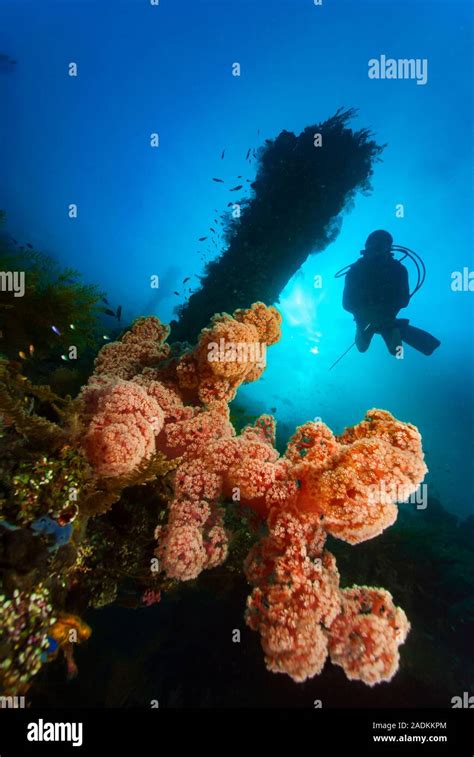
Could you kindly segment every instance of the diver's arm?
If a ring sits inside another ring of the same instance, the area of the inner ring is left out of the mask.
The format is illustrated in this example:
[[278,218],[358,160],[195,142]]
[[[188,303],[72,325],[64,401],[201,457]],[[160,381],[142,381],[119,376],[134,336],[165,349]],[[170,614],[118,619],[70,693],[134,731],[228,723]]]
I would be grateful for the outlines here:
[[347,312],[353,313],[354,307],[352,300],[352,293],[349,288],[346,280],[343,295],[343,307]]
[[355,269],[351,268],[346,275],[345,280],[345,284],[343,294],[343,307],[346,311],[353,313],[360,308],[362,300],[360,292],[360,284],[359,277]]
[[397,262],[397,265],[393,273],[391,285],[387,290],[386,301],[387,306],[392,308],[396,312],[408,305],[410,300],[408,271],[404,266]]
[[410,301],[409,282],[408,272],[405,266],[401,265],[400,288],[400,309],[407,307]]

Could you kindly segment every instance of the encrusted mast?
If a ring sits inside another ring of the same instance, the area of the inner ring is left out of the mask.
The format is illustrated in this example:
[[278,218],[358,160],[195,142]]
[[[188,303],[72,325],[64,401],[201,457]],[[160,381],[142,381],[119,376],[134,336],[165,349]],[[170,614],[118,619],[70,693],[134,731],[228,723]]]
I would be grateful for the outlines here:
[[298,135],[284,130],[274,140],[267,140],[257,153],[258,165],[256,177],[252,184],[253,196],[241,203],[240,217],[227,219],[225,236],[226,248],[220,257],[207,265],[200,287],[178,311],[178,319],[171,324],[171,339],[194,343],[201,329],[205,327],[215,313],[248,307],[257,300],[275,304],[286,284],[302,265],[309,254],[322,251],[334,240],[340,229],[342,211],[350,209],[357,193],[369,191],[373,167],[384,147],[376,144],[367,128],[355,132],[347,124],[357,113],[354,109],[340,110],[326,121],[308,126]]

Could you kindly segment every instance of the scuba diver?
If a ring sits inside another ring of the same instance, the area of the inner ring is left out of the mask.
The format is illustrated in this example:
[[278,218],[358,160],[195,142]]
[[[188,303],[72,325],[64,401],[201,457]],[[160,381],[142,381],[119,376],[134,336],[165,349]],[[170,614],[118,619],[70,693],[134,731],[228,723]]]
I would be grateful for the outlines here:
[[[409,325],[409,320],[397,318],[399,311],[408,305],[412,296],[421,288],[425,278],[425,267],[421,258],[408,248],[393,244],[393,237],[387,231],[378,230],[371,233],[366,240],[365,249],[361,251],[362,258],[338,272],[335,277],[346,276],[343,298],[343,308],[353,314],[356,325],[356,330],[355,344],[360,352],[365,352],[369,347],[374,334],[379,333],[383,338],[391,355],[398,355],[401,346],[404,342],[426,355],[431,355],[441,342],[427,332]],[[418,280],[414,290],[410,294],[408,272],[402,261],[408,256],[416,265]],[[394,252],[400,252],[404,255],[399,261],[394,258]]]

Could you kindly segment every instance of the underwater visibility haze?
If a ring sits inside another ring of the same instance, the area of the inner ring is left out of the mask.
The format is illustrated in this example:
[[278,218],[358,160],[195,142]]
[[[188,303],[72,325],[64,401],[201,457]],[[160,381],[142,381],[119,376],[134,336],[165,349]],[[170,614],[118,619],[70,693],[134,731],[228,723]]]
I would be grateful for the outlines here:
[[472,3],[281,0],[176,2],[0,0],[1,181],[0,404],[0,696],[25,696],[31,707],[249,707],[425,707],[450,708],[465,691],[474,695],[473,418],[474,347]]

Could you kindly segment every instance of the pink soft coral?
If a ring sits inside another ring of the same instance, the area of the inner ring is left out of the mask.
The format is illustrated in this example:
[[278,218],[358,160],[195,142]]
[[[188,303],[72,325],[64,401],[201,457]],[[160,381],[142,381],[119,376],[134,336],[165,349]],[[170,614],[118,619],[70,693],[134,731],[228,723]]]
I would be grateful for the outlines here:
[[88,428],[83,442],[90,461],[100,476],[126,475],[158,451],[177,464],[169,480],[174,490],[166,524],[156,529],[156,554],[167,577],[184,582],[195,578],[204,570],[218,566],[227,558],[229,535],[224,525],[222,504],[230,500],[254,511],[252,518],[267,530],[248,555],[245,565],[246,576],[253,587],[245,615],[249,626],[260,633],[268,669],[302,681],[320,672],[328,655],[349,675],[370,685],[391,678],[398,666],[398,649],[409,629],[408,621],[386,590],[367,587],[340,590],[335,558],[324,547],[327,533],[354,544],[374,537],[396,520],[396,502],[411,495],[426,473],[419,431],[414,426],[399,422],[387,411],[372,409],[363,421],[337,437],[324,423],[309,422],[297,429],[282,457],[275,448],[275,420],[266,414],[237,435],[230,421],[228,404],[242,383],[258,379],[265,365],[250,348],[265,348],[279,339],[281,318],[277,310],[256,302],[251,308],[215,316],[208,329],[204,329],[196,347],[178,356],[164,342],[169,330],[155,318],[139,319],[121,341],[106,346],[97,357],[95,374],[81,395]]
[[95,385],[93,388],[96,410],[84,440],[84,447],[90,461],[101,476],[118,476],[128,474],[146,458],[150,457],[155,451],[155,435],[159,433],[164,423],[164,415],[159,405],[139,386],[130,382],[120,380],[106,384],[100,391]]
[[330,553],[323,551],[324,535],[315,517],[294,512],[278,512],[273,510],[268,520],[269,533],[251,552],[245,564],[247,579],[256,586],[248,600],[246,619],[251,628],[260,632],[267,667],[272,671],[287,673],[296,681],[302,681],[320,672],[328,655],[328,645],[325,627],[331,624],[340,611],[339,578],[334,559]]
[[360,680],[371,686],[379,682],[391,680],[399,666],[399,645],[404,642],[409,631],[410,625],[402,609],[395,606],[390,593],[383,589],[355,586],[341,592],[341,611],[329,628],[329,651],[332,662],[341,666],[344,670],[348,678]]

